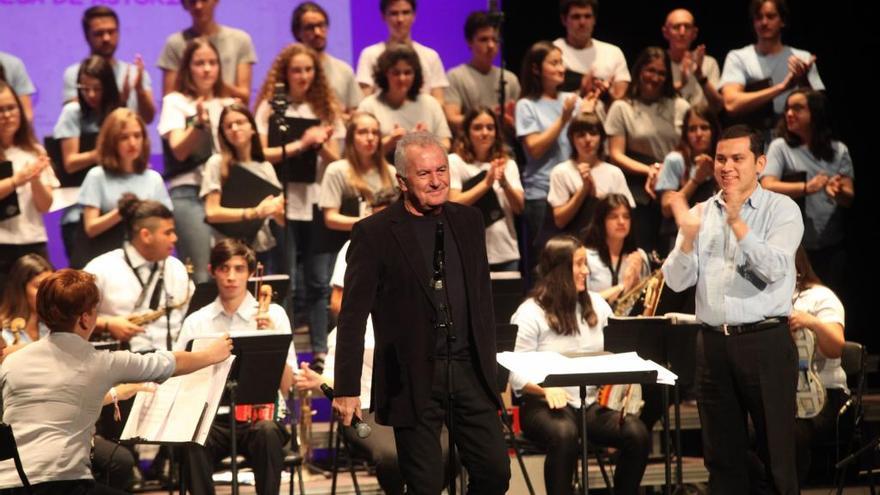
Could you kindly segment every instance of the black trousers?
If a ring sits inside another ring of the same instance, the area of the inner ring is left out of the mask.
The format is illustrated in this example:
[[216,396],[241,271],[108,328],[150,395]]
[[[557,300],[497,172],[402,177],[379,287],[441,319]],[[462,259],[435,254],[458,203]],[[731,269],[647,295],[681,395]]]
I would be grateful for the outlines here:
[[[393,428],[376,423],[374,413],[363,414],[363,421],[372,427],[372,433],[366,438],[361,438],[357,436],[353,427],[343,427],[343,433],[350,446],[357,452],[367,455],[371,461],[376,464],[376,476],[383,492],[389,495],[403,495],[405,486],[403,478],[400,470]],[[441,433],[441,445],[444,467],[447,463],[448,447],[448,432],[444,427]]]
[[697,336],[697,367],[696,376],[699,414],[702,426],[704,461],[710,475],[710,491],[714,495],[749,493],[748,451],[748,418],[753,422],[756,438],[756,448],[774,492],[787,495],[798,493],[796,467],[794,419],[796,412],[795,394],[797,381],[797,352],[786,323],[765,330],[736,336],[726,336],[716,330],[702,329]]
[[[236,430],[237,451],[247,459],[254,472],[256,484],[256,492],[260,495],[279,495],[281,474],[283,467],[283,445],[289,440],[289,435],[281,424],[271,421],[259,421],[255,423],[238,423]],[[189,444],[186,449],[186,465],[189,491],[195,495],[215,494],[212,476],[215,464],[230,454],[231,430],[228,424],[228,417],[224,416],[216,419],[209,433],[204,447],[197,444]]]
[[96,480],[118,490],[127,490],[132,480],[133,469],[136,462],[133,454],[129,447],[123,446],[96,435],[94,439],[94,446],[92,450],[92,473]]
[[[455,435],[454,442],[461,460],[469,475],[468,493],[487,495],[506,493],[509,484],[510,472],[509,459],[496,406],[482,385],[471,362],[453,361],[454,407]],[[441,428],[446,421],[447,397],[446,362],[439,360],[435,363],[431,399],[414,426],[394,428],[400,468],[407,486],[408,494],[440,494],[445,484],[443,469],[438,469],[444,462],[441,445]]]
[[[55,481],[42,483],[31,486],[33,495],[124,495],[126,492],[107,487],[91,480],[70,480],[68,481]],[[22,488],[12,488],[8,489],[0,489],[0,495],[25,495],[27,492]]]
[[[544,476],[547,495],[573,494],[572,482],[579,456],[580,411],[570,406],[560,409],[550,409],[545,401],[527,396],[521,408],[521,424],[525,435],[546,449]],[[587,427],[588,441],[592,444],[615,447],[620,451],[614,474],[614,492],[622,495],[636,494],[646,467],[650,446],[650,433],[638,417],[626,415],[622,424],[619,412],[593,403],[587,408]]]

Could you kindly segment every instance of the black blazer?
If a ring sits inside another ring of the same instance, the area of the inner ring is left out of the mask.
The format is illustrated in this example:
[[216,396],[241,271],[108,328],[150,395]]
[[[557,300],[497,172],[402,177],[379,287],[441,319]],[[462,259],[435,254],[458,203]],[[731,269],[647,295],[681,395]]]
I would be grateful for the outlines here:
[[[431,277],[411,224],[412,220],[402,200],[354,225],[347,257],[343,302],[339,318],[334,378],[336,394],[340,396],[359,396],[366,317],[372,313],[375,341],[371,407],[379,423],[392,426],[411,426],[429,399],[433,380],[434,355],[437,339],[433,323],[435,311],[429,283]],[[484,228],[481,213],[475,208],[447,202],[444,206],[448,225],[454,234],[462,261],[470,313],[471,342],[479,361],[475,366],[485,392],[500,407],[500,399],[494,390],[496,367],[495,327]]]

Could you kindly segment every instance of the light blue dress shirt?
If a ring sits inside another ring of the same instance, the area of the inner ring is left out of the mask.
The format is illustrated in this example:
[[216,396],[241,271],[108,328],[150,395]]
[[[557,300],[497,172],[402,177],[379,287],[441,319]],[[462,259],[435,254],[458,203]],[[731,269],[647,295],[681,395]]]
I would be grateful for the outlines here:
[[742,207],[740,215],[749,228],[747,235],[739,242],[728,224],[721,192],[704,202],[698,204],[690,211],[701,218],[701,225],[692,251],[687,254],[681,251],[682,235],[678,235],[675,248],[665,261],[662,269],[668,286],[677,293],[696,284],[696,316],[699,321],[711,325],[755,323],[771,317],[789,316],[791,308],[791,295],[794,291],[796,276],[794,261],[795,252],[801,241],[804,229],[800,212],[795,202],[786,196],[762,189],[759,185]]

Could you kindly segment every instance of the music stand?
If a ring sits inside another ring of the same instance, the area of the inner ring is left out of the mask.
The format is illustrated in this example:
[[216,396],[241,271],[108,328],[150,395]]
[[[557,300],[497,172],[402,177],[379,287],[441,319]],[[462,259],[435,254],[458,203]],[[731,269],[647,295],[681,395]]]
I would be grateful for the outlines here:
[[630,384],[635,383],[656,383],[658,374],[656,370],[648,371],[631,371],[564,374],[548,375],[540,386],[545,387],[566,387],[575,386],[579,387],[580,398],[581,452],[580,453],[582,469],[581,476],[581,485],[584,495],[589,494],[588,479],[588,453],[587,444],[588,440],[586,408],[587,386],[594,385]]
[[[680,396],[679,382],[692,383],[695,374],[696,332],[698,325],[684,324],[677,324],[672,328],[674,320],[664,317],[650,317],[618,318],[612,317],[604,330],[604,345],[606,350],[619,353],[634,351],[644,358],[660,363],[679,377],[673,388],[675,418],[676,456],[676,482],[679,489],[683,486],[683,469],[681,451]],[[669,388],[663,387],[662,394],[664,444],[665,480],[666,484],[664,491],[668,493],[671,480],[670,428],[668,411],[669,403]]]
[[[231,439],[230,441],[232,481],[232,495],[238,495],[236,427],[235,409],[237,405],[260,404],[275,403],[292,336],[290,333],[276,333],[267,331],[267,335],[252,335],[233,337],[233,352],[236,358],[230,371],[226,386],[227,394],[225,403],[229,404],[230,414]],[[192,350],[193,340],[187,343],[187,350]]]

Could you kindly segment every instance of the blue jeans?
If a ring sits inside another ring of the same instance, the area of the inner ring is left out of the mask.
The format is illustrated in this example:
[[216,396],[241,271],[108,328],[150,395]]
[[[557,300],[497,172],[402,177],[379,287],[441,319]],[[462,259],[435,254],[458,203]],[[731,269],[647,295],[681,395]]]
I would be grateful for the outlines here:
[[175,229],[178,237],[177,250],[178,258],[185,262],[188,258],[193,265],[194,270],[193,279],[197,284],[211,280],[208,269],[212,238],[210,227],[205,221],[205,212],[204,203],[198,196],[199,188],[195,186],[179,186],[172,188],[169,192],[174,209]]
[[328,310],[331,289],[329,283],[337,252],[319,252],[315,243],[320,225],[315,224],[324,220],[319,216],[310,221],[288,221],[287,253],[288,269],[291,281],[290,318],[292,323],[293,296],[297,288],[296,268],[299,260],[297,255],[302,255],[304,294],[305,292],[305,311],[308,316],[312,352],[323,354],[328,352],[327,341],[329,315]]

